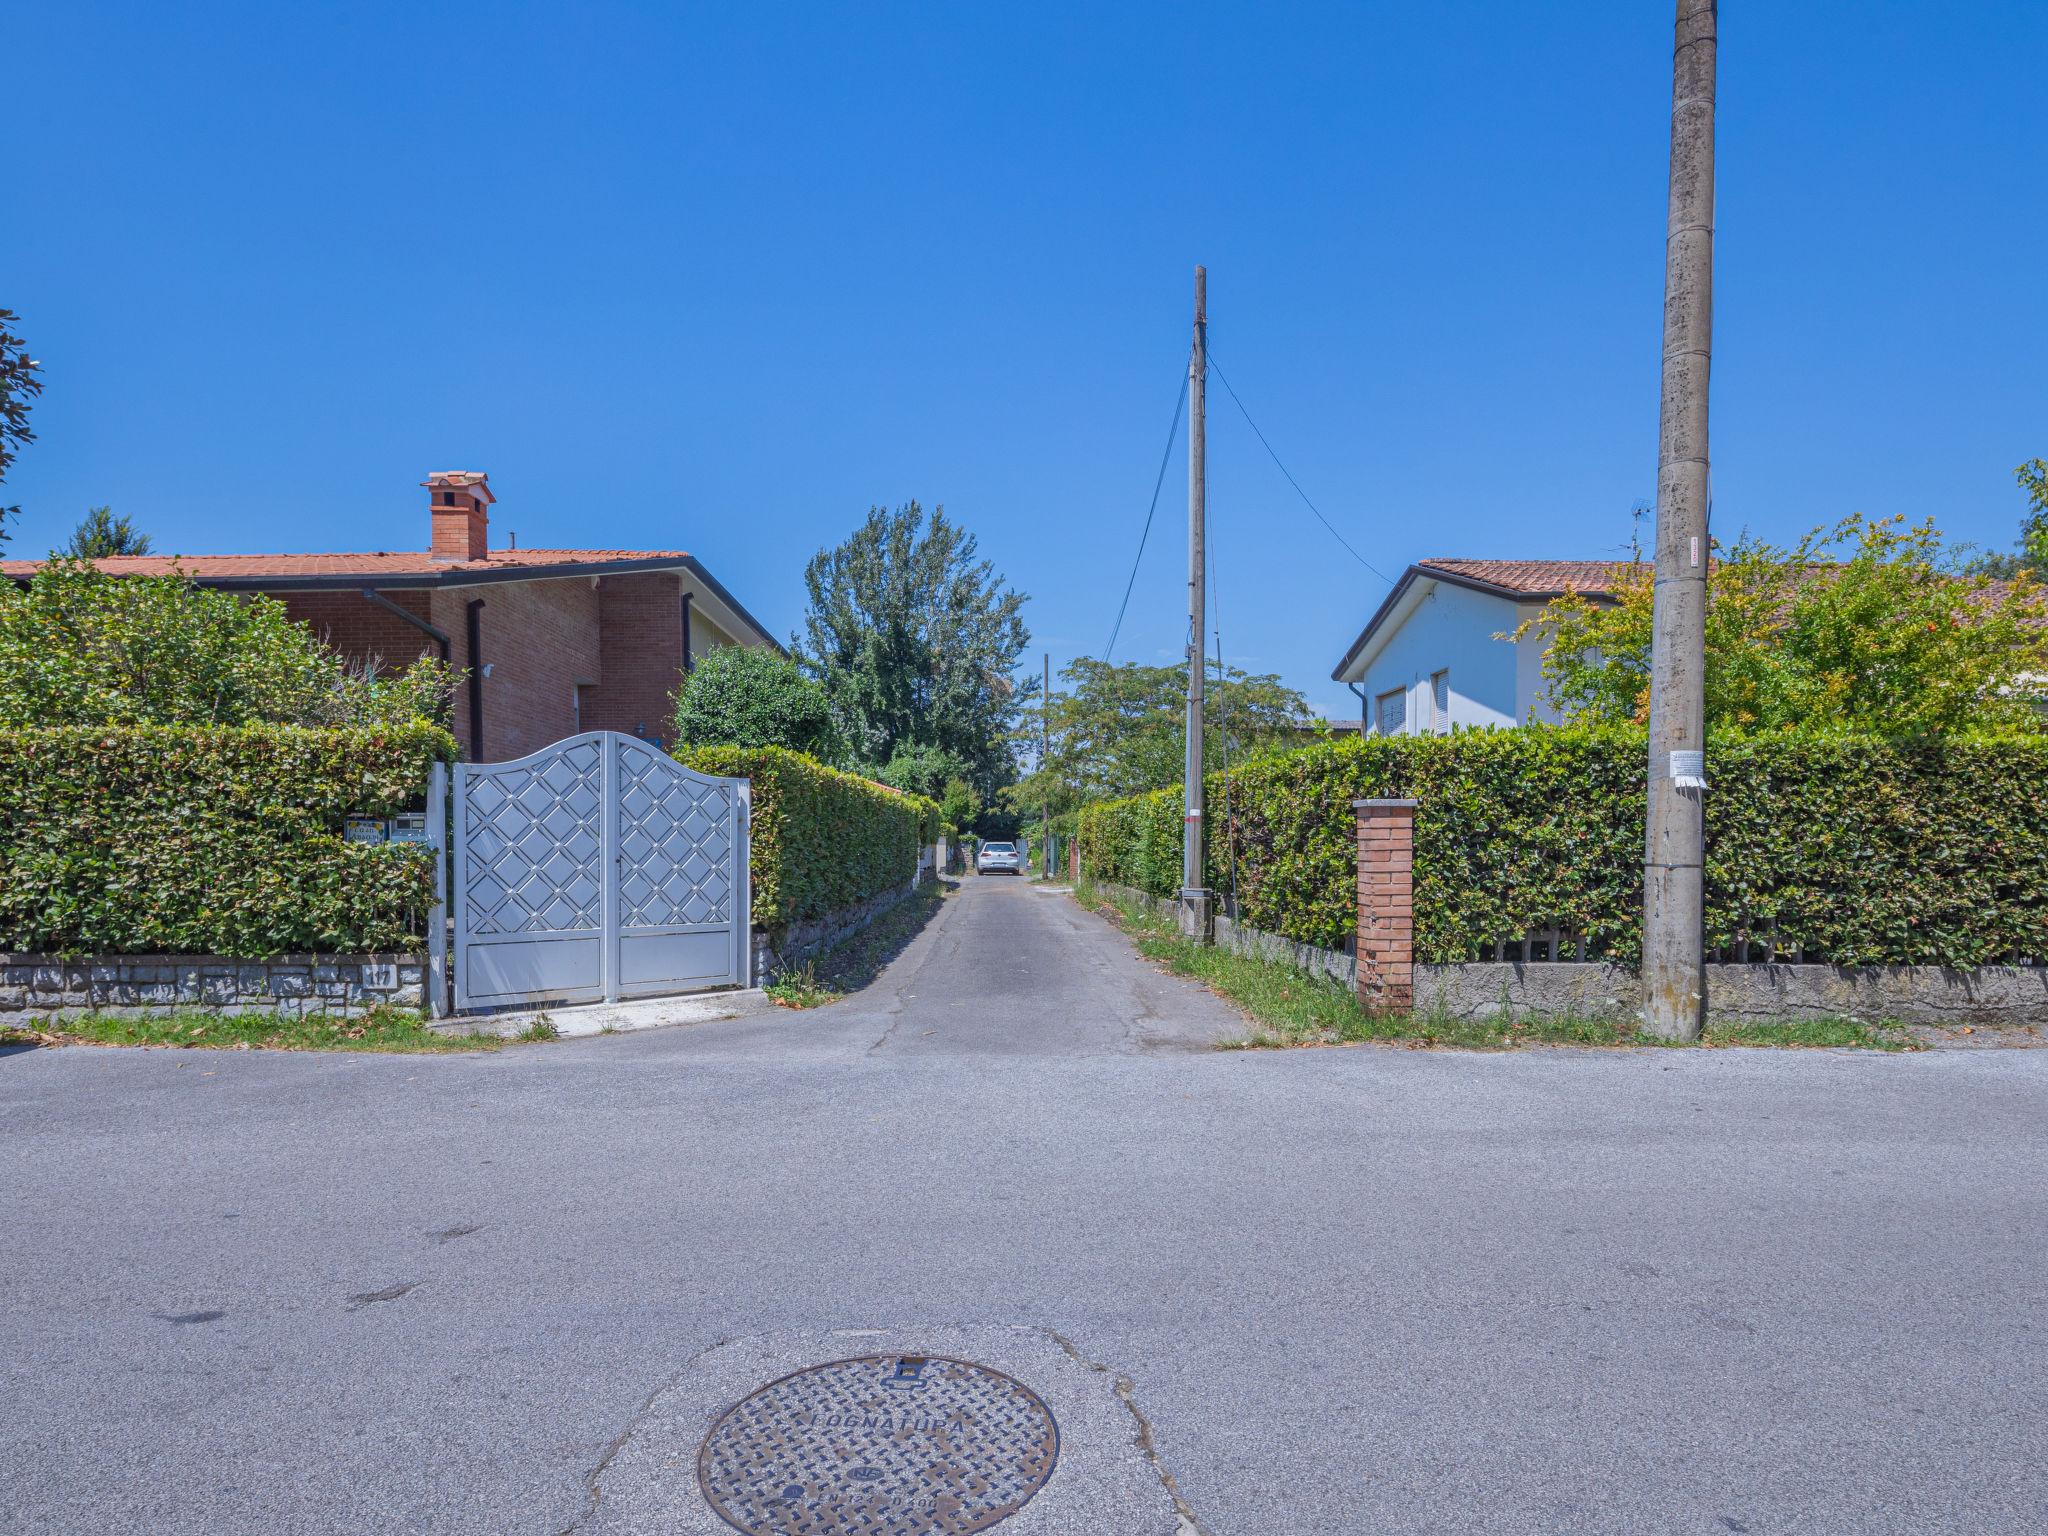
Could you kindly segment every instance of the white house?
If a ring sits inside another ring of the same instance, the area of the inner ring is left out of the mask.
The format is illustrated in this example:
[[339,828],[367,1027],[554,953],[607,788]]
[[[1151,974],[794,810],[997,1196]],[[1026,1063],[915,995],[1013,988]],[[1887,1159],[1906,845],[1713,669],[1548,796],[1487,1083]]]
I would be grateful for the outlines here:
[[1519,641],[1506,640],[1524,621],[1538,616],[1547,602],[1573,590],[1594,601],[1607,601],[1617,562],[1433,559],[1410,565],[1331,674],[1360,697],[1366,730],[1381,734],[1441,732],[1456,726],[1511,726],[1557,718],[1543,700],[1542,654],[1546,640],[1534,633]]

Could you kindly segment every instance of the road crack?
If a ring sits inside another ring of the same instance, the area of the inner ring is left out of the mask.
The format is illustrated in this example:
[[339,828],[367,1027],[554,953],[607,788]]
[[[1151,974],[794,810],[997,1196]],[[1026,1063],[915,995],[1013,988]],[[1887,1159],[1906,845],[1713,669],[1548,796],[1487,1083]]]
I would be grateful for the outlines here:
[[553,1536],[572,1536],[596,1514],[601,1500],[600,1481],[612,1462],[662,1397],[676,1387],[687,1372],[701,1359],[734,1342],[737,1336],[726,1336],[687,1357],[676,1369],[654,1387],[631,1413],[619,1433],[606,1443],[597,1461],[583,1477],[585,1488],[585,1506],[574,1518]]
[[1115,1394],[1131,1415],[1136,1426],[1136,1443],[1163,1487],[1181,1521],[1180,1536],[1211,1536],[1179,1489],[1175,1478],[1159,1452],[1153,1426],[1137,1400],[1136,1387],[1131,1378],[1085,1355],[1076,1344],[1054,1329],[1043,1330],[1074,1361],[1090,1370],[1110,1376]]

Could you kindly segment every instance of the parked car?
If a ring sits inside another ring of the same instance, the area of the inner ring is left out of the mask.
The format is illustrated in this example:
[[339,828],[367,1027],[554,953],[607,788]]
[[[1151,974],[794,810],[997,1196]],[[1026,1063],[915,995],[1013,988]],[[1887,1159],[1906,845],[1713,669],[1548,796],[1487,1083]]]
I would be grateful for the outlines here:
[[977,874],[1004,872],[1021,875],[1022,871],[1021,860],[1014,842],[988,842],[981,845],[977,858]]

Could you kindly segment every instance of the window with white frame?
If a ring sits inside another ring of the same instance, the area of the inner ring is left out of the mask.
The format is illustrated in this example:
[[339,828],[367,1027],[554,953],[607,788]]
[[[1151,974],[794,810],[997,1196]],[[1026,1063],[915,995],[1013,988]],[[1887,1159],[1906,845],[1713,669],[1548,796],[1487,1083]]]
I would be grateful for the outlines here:
[[1397,689],[1380,694],[1376,701],[1377,732],[1382,735],[1402,734],[1406,723],[1406,689]]
[[1430,683],[1431,713],[1431,730],[1436,733],[1446,733],[1450,728],[1450,706],[1449,669],[1442,669],[1431,674]]

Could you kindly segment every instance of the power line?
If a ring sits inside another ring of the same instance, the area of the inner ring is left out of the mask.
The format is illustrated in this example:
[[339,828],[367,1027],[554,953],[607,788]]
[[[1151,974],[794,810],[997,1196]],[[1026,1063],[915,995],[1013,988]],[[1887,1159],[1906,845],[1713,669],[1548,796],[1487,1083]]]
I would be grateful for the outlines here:
[[1188,381],[1184,372],[1159,471],[1133,566],[1110,640],[1104,650],[1102,659],[1107,665],[1123,623],[1154,517],[1187,399]]
[[1364,567],[1391,585],[1392,580],[1374,566],[1347,541],[1313,503],[1273,448],[1214,359],[1212,350],[1208,359],[1210,367],[1224,384],[1227,392],[1279,470],[1314,516],[1348,553]]

